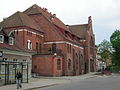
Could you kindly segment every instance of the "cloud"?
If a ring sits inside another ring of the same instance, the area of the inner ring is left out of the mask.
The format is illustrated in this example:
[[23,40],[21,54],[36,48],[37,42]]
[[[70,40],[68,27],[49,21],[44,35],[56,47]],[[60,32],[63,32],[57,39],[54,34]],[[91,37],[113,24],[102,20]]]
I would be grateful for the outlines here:
[[[0,15],[0,20],[1,22],[2,18],[7,17],[13,14],[14,12],[19,11],[23,11],[29,7],[34,4],[38,4],[39,6],[48,8],[48,11],[56,14],[58,18],[59,18],[66,24],[74,24],[87,23],[88,16],[92,16],[93,22],[94,33],[96,34],[96,41],[98,44],[100,40],[101,41],[105,39],[108,39],[108,35],[110,36],[111,34],[115,29],[120,27],[120,10],[120,0],[1,0],[0,7],[1,14]],[[99,37],[102,35],[102,38]]]

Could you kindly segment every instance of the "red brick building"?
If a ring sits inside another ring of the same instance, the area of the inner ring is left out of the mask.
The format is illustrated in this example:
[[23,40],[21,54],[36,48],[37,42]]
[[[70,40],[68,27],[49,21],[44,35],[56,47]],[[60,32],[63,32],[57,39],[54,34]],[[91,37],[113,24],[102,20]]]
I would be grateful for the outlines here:
[[21,49],[28,51],[34,52],[32,55],[32,72],[36,73],[40,75],[54,76],[71,75],[78,75],[89,72],[95,70],[95,55],[96,57],[95,48],[95,38],[92,29],[92,22],[91,17],[89,17],[88,22],[88,24],[78,25],[65,25],[62,21],[57,18],[55,14],[51,14],[46,8],[42,8],[36,5],[34,5],[29,8],[23,12],[18,12],[7,18],[0,23],[0,26],[4,32],[9,32],[9,35],[13,35],[14,41],[13,47],[15,45]]

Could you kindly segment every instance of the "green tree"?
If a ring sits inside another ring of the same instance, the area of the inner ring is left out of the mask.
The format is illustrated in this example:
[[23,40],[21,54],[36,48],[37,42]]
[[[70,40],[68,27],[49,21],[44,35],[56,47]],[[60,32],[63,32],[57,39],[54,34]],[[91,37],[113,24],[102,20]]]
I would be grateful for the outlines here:
[[98,50],[98,55],[100,56],[100,60],[106,62],[106,63],[108,67],[109,63],[107,63],[107,60],[110,59],[111,59],[112,47],[111,43],[109,41],[105,40],[104,40],[97,46]]
[[112,44],[112,46],[114,50],[113,49],[112,59],[112,63],[118,66],[120,66],[120,30],[115,30],[117,31],[113,31],[115,32],[111,35],[110,40]]

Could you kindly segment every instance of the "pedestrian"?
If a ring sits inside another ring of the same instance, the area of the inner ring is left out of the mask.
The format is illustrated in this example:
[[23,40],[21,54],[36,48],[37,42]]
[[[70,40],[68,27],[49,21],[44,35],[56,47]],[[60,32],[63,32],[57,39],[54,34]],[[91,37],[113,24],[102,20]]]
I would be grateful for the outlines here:
[[17,71],[16,75],[16,79],[17,89],[22,88],[21,82],[22,78],[22,73],[19,71]]

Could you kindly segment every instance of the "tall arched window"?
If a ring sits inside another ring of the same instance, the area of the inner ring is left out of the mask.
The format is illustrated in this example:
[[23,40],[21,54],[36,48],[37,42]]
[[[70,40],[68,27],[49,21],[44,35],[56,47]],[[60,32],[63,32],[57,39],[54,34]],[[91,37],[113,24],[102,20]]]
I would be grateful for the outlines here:
[[94,46],[94,41],[92,35],[90,41],[90,46]]
[[42,53],[42,44],[40,43],[39,47],[40,51],[38,52]]
[[68,70],[71,70],[71,66],[72,64],[71,59],[68,59]]
[[32,44],[30,40],[28,40],[27,43],[27,47],[28,49],[32,49]]
[[52,45],[52,52],[55,53],[56,53],[56,44],[54,42]]
[[57,70],[61,70],[61,60],[59,59],[57,59]]
[[14,38],[13,37],[9,37],[9,41],[8,39],[9,45],[13,45],[14,43]]
[[79,66],[78,59],[78,54],[76,52],[76,69],[78,69],[78,64]]
[[39,51],[38,46],[38,42],[36,42],[36,51],[38,52]]

